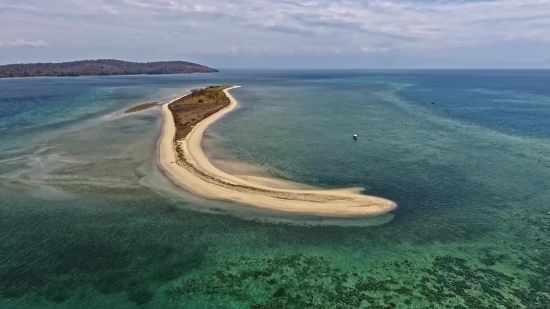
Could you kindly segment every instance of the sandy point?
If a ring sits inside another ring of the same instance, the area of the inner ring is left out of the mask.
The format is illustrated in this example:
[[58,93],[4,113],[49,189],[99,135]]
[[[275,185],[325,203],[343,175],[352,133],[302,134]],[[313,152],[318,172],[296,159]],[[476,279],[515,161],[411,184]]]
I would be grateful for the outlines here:
[[[177,185],[195,194],[209,199],[226,201],[268,210],[323,216],[336,217],[377,216],[391,211],[398,207],[396,203],[390,200],[379,197],[361,194],[357,189],[325,190],[305,190],[270,187],[268,183],[247,180],[246,177],[238,177],[219,170],[208,159],[201,146],[202,137],[206,129],[212,124],[237,107],[238,103],[229,91],[239,86],[235,86],[223,90],[231,102],[228,106],[199,122],[185,138],[180,140],[174,140],[176,129],[173,116],[168,105],[176,100],[163,105],[163,128],[158,144],[157,164],[166,175]],[[181,156],[175,150],[180,150]]]

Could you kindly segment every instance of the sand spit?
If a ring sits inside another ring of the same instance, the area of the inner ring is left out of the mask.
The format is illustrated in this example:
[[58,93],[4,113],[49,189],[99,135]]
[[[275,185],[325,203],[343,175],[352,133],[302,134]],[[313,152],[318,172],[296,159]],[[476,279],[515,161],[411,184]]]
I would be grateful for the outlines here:
[[[210,199],[226,201],[269,210],[333,217],[372,216],[386,213],[396,208],[396,203],[382,198],[360,194],[358,188],[331,190],[306,190],[273,188],[256,181],[248,181],[245,177],[241,178],[224,172],[215,167],[207,158],[201,147],[201,141],[205,130],[213,123],[237,107],[238,103],[228,91],[238,87],[232,87],[223,90],[230,100],[230,105],[203,120],[182,140],[174,141],[176,129],[172,114],[168,106],[172,102],[162,105],[163,117],[163,128],[158,145],[158,154],[157,163],[167,176],[177,185],[197,195]],[[176,149],[183,152],[183,159],[178,158]]]

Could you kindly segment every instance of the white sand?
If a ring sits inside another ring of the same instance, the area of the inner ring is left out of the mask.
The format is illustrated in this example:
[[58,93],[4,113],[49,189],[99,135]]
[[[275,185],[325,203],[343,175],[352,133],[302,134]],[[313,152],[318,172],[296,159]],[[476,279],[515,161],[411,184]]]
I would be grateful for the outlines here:
[[304,184],[287,180],[280,179],[271,177],[265,177],[253,175],[246,175],[236,174],[236,176],[249,182],[249,183],[253,183],[259,185],[277,189],[285,189],[308,190],[317,190],[318,188]]
[[[213,123],[237,107],[238,102],[228,92],[235,87],[224,90],[231,103],[228,107],[205,119],[195,126],[185,139],[178,141],[174,145],[175,127],[173,117],[167,103],[162,106],[163,114],[163,129],[158,146],[158,165],[173,182],[185,189],[200,196],[210,199],[227,201],[249,206],[278,211],[339,217],[360,216],[371,216],[386,213],[396,208],[396,203],[382,198],[360,194],[358,188],[333,190],[307,190],[289,189],[269,187],[269,182],[250,181],[245,177],[238,177],[224,172],[215,167],[207,158],[201,147],[201,142],[204,131]],[[182,147],[185,159],[181,160],[177,158],[176,147]]]

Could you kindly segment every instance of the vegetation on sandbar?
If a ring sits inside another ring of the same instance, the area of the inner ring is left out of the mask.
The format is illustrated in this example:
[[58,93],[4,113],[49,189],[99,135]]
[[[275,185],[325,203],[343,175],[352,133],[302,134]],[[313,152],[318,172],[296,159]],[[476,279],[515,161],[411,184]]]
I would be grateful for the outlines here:
[[204,119],[222,109],[230,104],[230,99],[224,94],[223,90],[231,86],[210,86],[202,89],[193,89],[190,94],[175,101],[169,105],[169,108],[173,114],[176,131],[175,140],[179,140],[186,137],[195,125]]
[[146,103],[134,106],[124,111],[125,114],[132,113],[142,111],[153,107],[158,105],[158,102],[152,102],[150,103]]

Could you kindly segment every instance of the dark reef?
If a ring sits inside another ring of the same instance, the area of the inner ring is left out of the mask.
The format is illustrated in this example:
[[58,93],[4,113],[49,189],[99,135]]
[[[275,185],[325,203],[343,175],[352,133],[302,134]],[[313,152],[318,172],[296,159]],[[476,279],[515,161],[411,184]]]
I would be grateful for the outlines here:
[[[307,255],[294,255],[275,259],[253,260],[243,258],[237,263],[226,265],[213,272],[192,277],[184,281],[181,285],[166,292],[169,297],[192,297],[198,293],[218,297],[223,296],[251,304],[251,308],[257,309],[278,308],[371,308],[379,309],[406,308],[414,304],[420,308],[461,308],[495,309],[502,308],[512,309],[528,308],[537,309],[550,308],[549,284],[543,279],[549,275],[550,268],[545,266],[534,269],[538,274],[530,279],[531,287],[525,287],[515,283],[515,278],[490,268],[469,263],[467,260],[448,255],[435,257],[428,268],[421,268],[411,261],[389,262],[385,263],[384,267],[372,273],[338,268],[322,257]],[[411,280],[411,274],[420,273],[418,280]],[[258,295],[264,295],[261,300]]]

